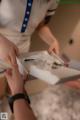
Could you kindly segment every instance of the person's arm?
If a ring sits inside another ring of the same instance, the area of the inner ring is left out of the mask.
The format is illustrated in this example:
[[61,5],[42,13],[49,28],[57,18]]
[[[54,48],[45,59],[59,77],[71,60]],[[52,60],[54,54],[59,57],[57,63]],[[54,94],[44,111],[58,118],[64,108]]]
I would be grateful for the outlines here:
[[35,116],[34,116],[33,112],[28,104],[29,103],[25,103],[27,102],[23,99],[19,99],[21,100],[16,100],[14,103],[14,113],[16,120],[36,120]]
[[59,45],[58,41],[52,33],[49,27],[48,26],[44,24],[45,25],[40,24],[37,30],[38,30],[38,34],[43,41],[49,45],[49,52],[55,51],[54,52],[58,54],[59,54]]
[[37,29],[38,34],[43,41],[49,45],[49,52],[55,51],[54,52],[58,54],[59,54],[59,46],[58,41],[53,34],[48,26],[48,24],[50,21],[51,17],[55,14],[58,4],[57,2],[52,0],[52,2],[49,9],[48,10],[44,19],[40,24]]
[[80,80],[75,80],[77,81],[72,81],[65,83],[65,85],[71,88],[76,89],[80,89]]
[[[5,75],[7,79],[7,81],[11,91],[11,95],[12,97],[19,94],[23,94],[24,92],[23,93],[24,89],[24,81],[21,76],[18,70],[18,69],[17,65],[13,66],[15,65],[12,65],[12,70],[10,69],[5,72]],[[33,112],[28,103],[25,99],[21,98],[20,99],[16,99],[13,104],[13,109],[14,115],[16,120],[36,120],[36,118]]]

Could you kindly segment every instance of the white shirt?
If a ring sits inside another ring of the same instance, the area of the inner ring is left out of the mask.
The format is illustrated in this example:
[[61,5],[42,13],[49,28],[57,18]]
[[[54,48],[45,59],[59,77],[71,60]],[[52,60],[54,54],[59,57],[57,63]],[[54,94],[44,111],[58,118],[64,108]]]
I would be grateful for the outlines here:
[[[7,29],[5,32],[1,32],[5,34],[3,35],[10,38],[7,38],[11,40],[14,42],[12,38],[8,36],[13,35],[13,39],[17,34],[17,38],[15,38],[19,40],[18,41],[16,39],[15,43],[17,41],[18,45],[19,43],[22,39],[22,37],[20,40],[21,35],[18,34],[22,34],[20,32],[22,24],[24,17],[26,6],[26,4],[27,0],[2,0],[0,4],[0,24],[1,28],[5,28],[3,29],[7,28],[9,31],[7,34]],[[25,33],[28,37],[29,40],[30,38],[30,37],[40,23],[41,22],[44,20],[45,16],[53,15],[55,13],[55,9],[56,9],[58,4],[58,0],[33,0],[33,3],[30,17],[28,25]],[[12,34],[13,32],[10,31],[14,31],[14,34],[12,35]],[[7,36],[5,35],[8,34]]]

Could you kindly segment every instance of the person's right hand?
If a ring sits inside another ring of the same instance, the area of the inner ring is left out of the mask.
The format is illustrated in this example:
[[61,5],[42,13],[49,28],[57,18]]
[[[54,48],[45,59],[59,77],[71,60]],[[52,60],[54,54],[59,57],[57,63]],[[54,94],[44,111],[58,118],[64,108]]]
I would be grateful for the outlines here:
[[9,62],[13,64],[17,64],[16,60],[16,56],[19,54],[18,49],[15,44],[10,41],[4,37],[0,35],[0,59],[5,60],[3,61]]
[[65,83],[65,85],[71,88],[76,89],[80,89],[80,80],[74,80],[76,81],[72,81]]

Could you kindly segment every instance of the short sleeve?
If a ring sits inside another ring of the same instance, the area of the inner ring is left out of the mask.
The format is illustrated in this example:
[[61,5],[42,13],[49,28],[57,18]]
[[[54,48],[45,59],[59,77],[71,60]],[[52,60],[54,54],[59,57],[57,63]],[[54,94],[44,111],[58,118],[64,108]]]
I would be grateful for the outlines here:
[[52,1],[48,9],[44,20],[44,24],[48,24],[50,21],[52,16],[54,15],[59,4],[59,0],[52,0]]
[[59,0],[52,0],[52,2],[47,12],[46,16],[50,16],[54,15],[59,4]]
[[61,0],[50,0],[52,1],[49,0],[51,4],[49,6],[47,10],[46,15],[43,21],[44,24],[48,24],[50,21],[52,16],[54,15],[59,4],[59,1]]

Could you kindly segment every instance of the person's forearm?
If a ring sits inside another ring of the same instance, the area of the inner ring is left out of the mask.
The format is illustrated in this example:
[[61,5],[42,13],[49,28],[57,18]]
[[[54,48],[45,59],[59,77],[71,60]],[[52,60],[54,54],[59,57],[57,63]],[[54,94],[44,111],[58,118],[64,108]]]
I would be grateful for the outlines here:
[[2,41],[2,37],[3,39],[4,37],[1,33],[0,36],[0,42]]
[[36,120],[36,118],[33,112],[28,104],[24,99],[19,99],[21,100],[16,100],[14,103],[14,111],[15,119],[18,120]]
[[1,43],[6,39],[7,41],[7,39],[4,35],[0,34],[0,43]]
[[42,28],[38,30],[38,33],[40,37],[43,41],[49,45],[51,45],[56,39],[52,33],[48,26],[43,26]]

